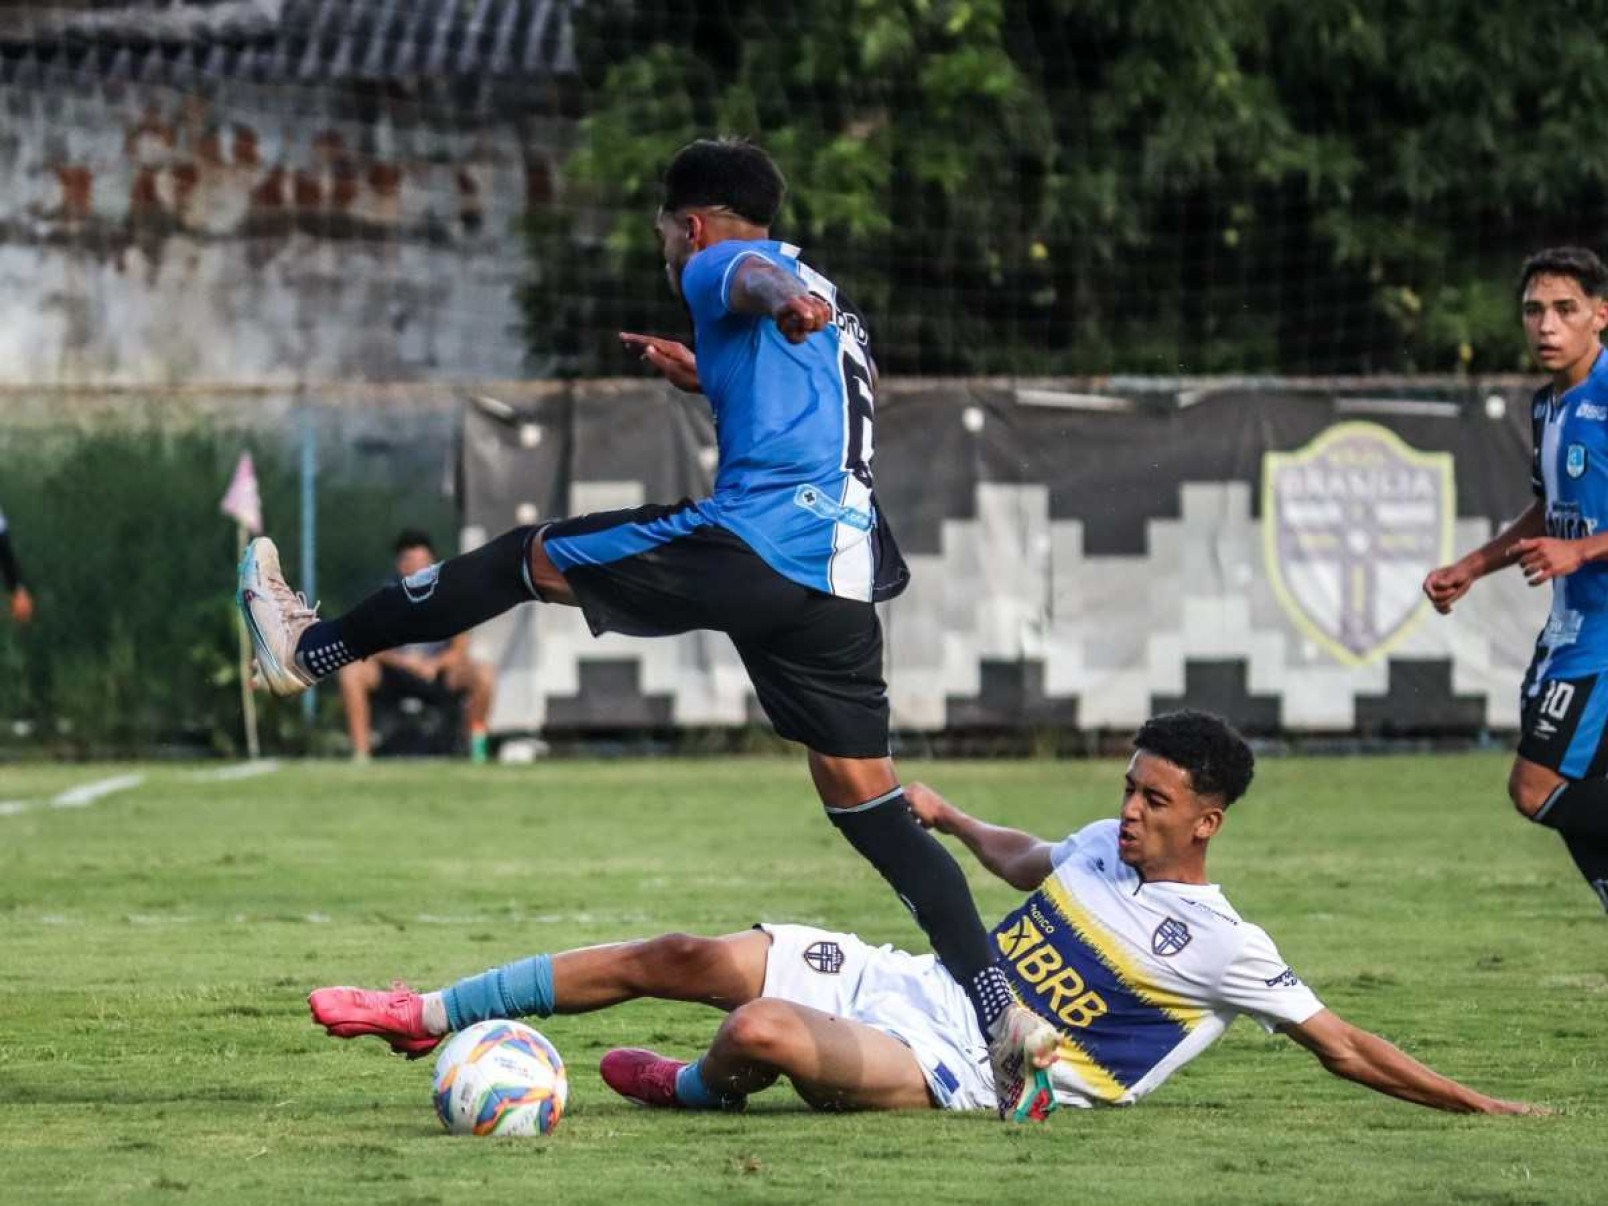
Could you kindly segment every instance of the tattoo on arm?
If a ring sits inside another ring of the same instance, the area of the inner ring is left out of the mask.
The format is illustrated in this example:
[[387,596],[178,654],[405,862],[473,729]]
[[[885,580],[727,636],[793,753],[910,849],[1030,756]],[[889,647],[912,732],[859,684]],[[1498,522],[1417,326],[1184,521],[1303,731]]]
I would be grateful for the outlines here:
[[770,315],[791,298],[806,294],[808,290],[800,279],[755,255],[748,255],[736,266],[729,293],[729,307],[736,313],[765,317]]

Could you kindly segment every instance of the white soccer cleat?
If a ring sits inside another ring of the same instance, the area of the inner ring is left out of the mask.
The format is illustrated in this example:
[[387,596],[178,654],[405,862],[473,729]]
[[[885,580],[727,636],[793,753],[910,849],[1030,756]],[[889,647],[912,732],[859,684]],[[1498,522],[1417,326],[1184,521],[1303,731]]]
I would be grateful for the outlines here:
[[249,542],[239,566],[237,600],[252,642],[257,668],[263,681],[276,696],[293,696],[312,686],[318,680],[301,666],[295,654],[300,635],[317,619],[316,606],[309,607],[303,594],[292,591],[282,576],[277,548],[272,540],[262,536]]
[[1047,1069],[1054,1064],[1060,1040],[1054,1026],[1020,1003],[1010,1006],[995,1020],[988,1033],[988,1051],[995,1085],[999,1114],[1003,1120],[1018,1122],[1043,1121],[1057,1106]]

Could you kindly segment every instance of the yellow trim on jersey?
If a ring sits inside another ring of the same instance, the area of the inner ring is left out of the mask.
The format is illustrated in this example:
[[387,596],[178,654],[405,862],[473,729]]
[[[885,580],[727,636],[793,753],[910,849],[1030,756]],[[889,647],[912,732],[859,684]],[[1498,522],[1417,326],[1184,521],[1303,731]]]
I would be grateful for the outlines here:
[[1113,1104],[1123,1097],[1127,1089],[1075,1042],[1063,1035],[1058,1046],[1057,1055],[1059,1062],[1069,1066],[1095,1098]]
[[1127,953],[1118,939],[1108,931],[1069,893],[1056,874],[1052,873],[1041,888],[1047,900],[1080,935],[1089,947],[1134,995],[1166,1015],[1187,1031],[1193,1029],[1210,1011],[1155,985]]

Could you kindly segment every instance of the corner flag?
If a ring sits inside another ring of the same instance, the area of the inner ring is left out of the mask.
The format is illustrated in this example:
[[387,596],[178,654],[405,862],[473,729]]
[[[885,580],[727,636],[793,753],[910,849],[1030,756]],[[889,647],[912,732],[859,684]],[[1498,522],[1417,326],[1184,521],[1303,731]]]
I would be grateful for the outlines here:
[[243,451],[238,460],[231,480],[220,505],[221,512],[231,518],[252,535],[260,534],[263,528],[260,495],[252,457],[248,451]]

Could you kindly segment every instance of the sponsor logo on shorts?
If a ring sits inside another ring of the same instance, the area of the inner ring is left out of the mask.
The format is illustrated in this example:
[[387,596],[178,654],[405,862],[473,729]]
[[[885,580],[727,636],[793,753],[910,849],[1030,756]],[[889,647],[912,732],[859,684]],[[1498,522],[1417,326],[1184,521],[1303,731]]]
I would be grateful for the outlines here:
[[803,959],[817,974],[836,975],[840,973],[845,961],[845,955],[839,944],[833,941],[822,940],[812,944],[803,952]]
[[1268,988],[1292,988],[1301,986],[1301,981],[1290,968],[1286,967],[1278,974],[1263,981]]
[[1152,935],[1152,949],[1154,954],[1164,957],[1170,957],[1179,953],[1189,945],[1192,935],[1186,923],[1169,917],[1160,923]]
[[419,603],[428,600],[433,594],[437,586],[441,567],[439,563],[435,563],[403,579],[401,584],[409,603]]
[[1608,421],[1608,407],[1588,402],[1581,402],[1576,409],[1576,416],[1580,419],[1587,420]]

